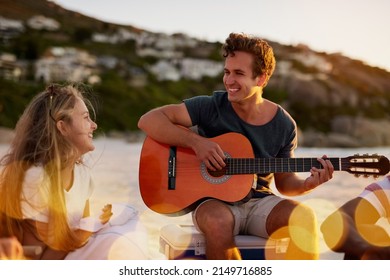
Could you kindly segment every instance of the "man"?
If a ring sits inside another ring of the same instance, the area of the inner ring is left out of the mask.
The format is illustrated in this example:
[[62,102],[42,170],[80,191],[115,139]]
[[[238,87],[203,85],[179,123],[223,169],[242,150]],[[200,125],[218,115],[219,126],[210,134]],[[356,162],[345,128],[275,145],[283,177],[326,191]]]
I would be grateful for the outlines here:
[[[180,146],[192,149],[199,160],[210,170],[222,169],[225,165],[225,154],[220,146],[208,138],[217,136],[229,132],[237,132],[245,135],[250,141],[256,157],[260,158],[293,157],[297,142],[297,130],[295,122],[287,112],[277,104],[263,98],[262,93],[275,68],[275,59],[272,49],[267,42],[259,38],[246,35],[231,33],[223,46],[225,61],[223,81],[227,91],[217,91],[211,96],[200,96],[188,99],[180,104],[171,104],[152,110],[141,117],[138,124],[139,128],[152,138],[160,142],[175,146]],[[318,159],[323,168],[312,168],[310,177],[304,180],[292,173],[257,174],[257,185],[244,200],[229,204],[213,199],[201,203],[193,213],[194,224],[206,236],[206,255],[208,259],[241,259],[240,253],[234,242],[234,236],[240,234],[255,235],[266,238],[272,235],[292,237],[291,231],[298,233],[291,240],[286,256],[290,259],[318,259],[317,242],[317,229],[316,218],[311,210],[302,206],[296,212],[293,222],[289,224],[290,217],[298,203],[291,200],[283,199],[271,193],[270,184],[274,177],[277,190],[284,195],[297,195],[305,193],[332,178],[333,170],[332,164],[325,157]],[[197,126],[199,134],[179,128]]]
[[325,241],[330,248],[336,252],[340,252],[344,253],[344,259],[390,259],[390,176],[386,176],[383,180],[368,185],[358,197],[354,198],[343,205],[338,210],[333,213],[322,223],[321,228]]

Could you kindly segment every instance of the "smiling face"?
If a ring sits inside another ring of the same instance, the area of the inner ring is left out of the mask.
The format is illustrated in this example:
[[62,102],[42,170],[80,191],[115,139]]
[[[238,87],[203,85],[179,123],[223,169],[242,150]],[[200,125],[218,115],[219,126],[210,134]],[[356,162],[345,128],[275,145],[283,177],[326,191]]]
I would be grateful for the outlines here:
[[70,121],[58,121],[57,126],[61,132],[77,149],[79,153],[79,157],[86,153],[95,149],[93,142],[93,133],[97,128],[97,124],[91,120],[88,109],[84,102],[81,98],[77,97],[75,105],[70,115]]
[[226,89],[228,93],[228,97],[229,101],[234,102],[240,102],[252,97],[261,90],[264,80],[261,76],[257,77],[253,77],[253,55],[246,52],[237,51],[232,55],[226,56],[225,63],[223,81]]

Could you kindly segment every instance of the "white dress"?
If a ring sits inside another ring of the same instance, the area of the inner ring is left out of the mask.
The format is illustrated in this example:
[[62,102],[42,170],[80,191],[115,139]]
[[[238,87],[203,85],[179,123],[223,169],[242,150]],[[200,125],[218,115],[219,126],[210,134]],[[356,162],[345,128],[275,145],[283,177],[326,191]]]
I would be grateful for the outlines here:
[[[65,259],[83,260],[132,259],[148,259],[148,240],[146,228],[140,223],[137,210],[130,206],[125,204],[113,204],[112,209],[113,215],[110,220],[110,222],[105,225],[100,224],[99,217],[94,217],[82,218],[86,202],[91,197],[93,190],[93,183],[91,179],[89,169],[84,165],[76,165],[74,171],[74,179],[72,187],[69,191],[65,191],[65,197],[69,224],[71,228],[87,230],[95,233],[90,238],[86,245],[68,254]],[[23,185],[23,193],[21,199],[21,205],[24,218],[46,223],[48,222],[48,202],[49,184],[43,177],[44,172],[43,167],[31,167],[26,173]]]

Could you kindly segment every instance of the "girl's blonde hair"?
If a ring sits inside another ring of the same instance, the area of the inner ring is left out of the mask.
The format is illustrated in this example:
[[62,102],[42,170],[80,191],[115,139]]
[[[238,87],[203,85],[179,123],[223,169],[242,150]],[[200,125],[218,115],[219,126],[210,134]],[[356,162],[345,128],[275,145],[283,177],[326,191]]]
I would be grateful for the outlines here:
[[48,202],[49,210],[48,233],[39,232],[41,240],[54,249],[62,251],[71,251],[81,246],[82,242],[70,228],[67,219],[67,212],[64,195],[64,188],[61,176],[61,170],[75,163],[76,158],[80,164],[83,159],[77,158],[77,149],[60,132],[55,124],[60,120],[71,123],[71,113],[75,106],[77,98],[81,98],[93,113],[93,105],[83,96],[87,93],[81,85],[62,85],[52,84],[33,98],[18,121],[15,130],[15,137],[11,143],[9,152],[0,160],[3,167],[0,179],[0,214],[5,232],[9,235],[14,235],[22,239],[18,224],[23,218],[21,205],[23,181],[27,170],[33,166],[43,166],[45,179],[50,183]]

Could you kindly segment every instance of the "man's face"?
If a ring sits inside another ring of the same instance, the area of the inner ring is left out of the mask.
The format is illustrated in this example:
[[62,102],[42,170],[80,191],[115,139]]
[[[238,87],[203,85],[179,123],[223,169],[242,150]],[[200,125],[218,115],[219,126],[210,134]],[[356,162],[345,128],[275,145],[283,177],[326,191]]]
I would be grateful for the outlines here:
[[229,100],[233,102],[242,100],[247,98],[253,95],[258,89],[259,77],[253,78],[253,73],[252,69],[253,61],[253,56],[249,53],[240,51],[236,51],[234,55],[230,55],[225,59],[225,63],[223,81],[226,89],[228,93]]

